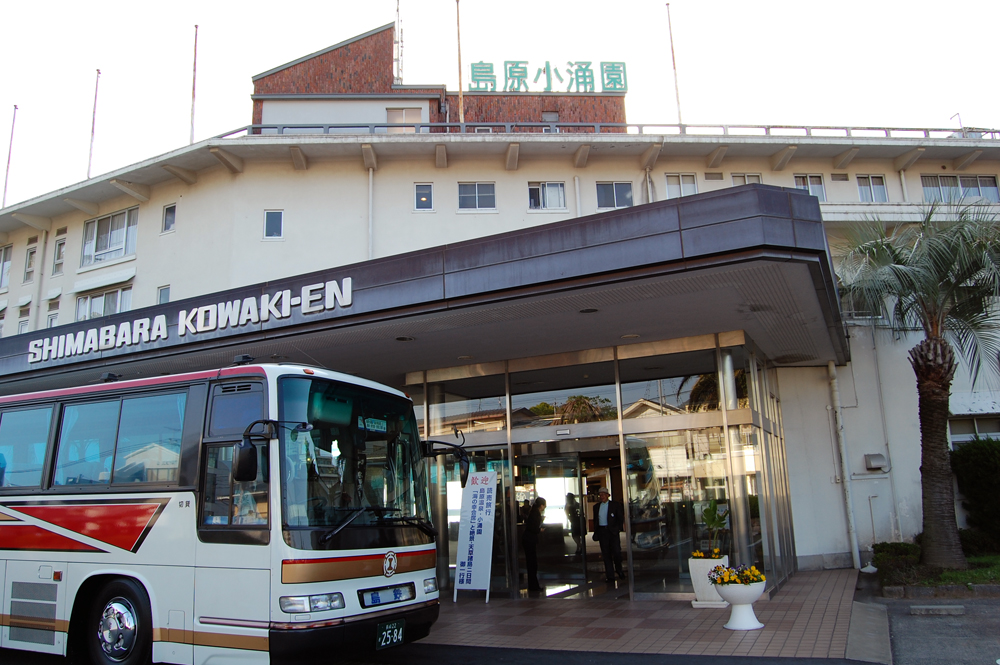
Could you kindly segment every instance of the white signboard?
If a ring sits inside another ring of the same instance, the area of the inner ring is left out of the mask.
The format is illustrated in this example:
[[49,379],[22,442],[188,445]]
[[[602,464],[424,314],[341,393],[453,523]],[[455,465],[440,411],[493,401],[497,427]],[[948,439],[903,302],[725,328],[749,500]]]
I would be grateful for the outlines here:
[[456,559],[456,575],[454,601],[459,590],[487,590],[486,603],[489,599],[497,484],[496,472],[472,472],[469,477],[466,486],[463,491]]

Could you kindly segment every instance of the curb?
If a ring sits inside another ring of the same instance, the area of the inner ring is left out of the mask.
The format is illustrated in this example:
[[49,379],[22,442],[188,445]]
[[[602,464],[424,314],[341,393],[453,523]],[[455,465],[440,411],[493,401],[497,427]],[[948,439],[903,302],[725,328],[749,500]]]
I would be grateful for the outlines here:
[[891,586],[883,587],[882,592],[883,597],[895,599],[956,598],[1000,598],[1000,584],[971,584],[969,585],[944,585],[933,587],[907,585],[903,586]]

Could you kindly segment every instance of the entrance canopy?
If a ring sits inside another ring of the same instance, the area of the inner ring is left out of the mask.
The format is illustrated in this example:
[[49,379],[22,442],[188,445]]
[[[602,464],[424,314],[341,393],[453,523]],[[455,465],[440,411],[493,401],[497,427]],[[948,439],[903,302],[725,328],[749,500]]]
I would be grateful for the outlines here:
[[25,392],[96,381],[104,371],[130,378],[226,366],[239,354],[251,355],[259,362],[298,362],[318,365],[401,386],[406,372],[744,329],[768,358],[783,367],[847,362],[848,346],[840,315],[833,271],[817,199],[802,191],[763,185],[749,185],[667,201],[652,203],[226,291],[7,338],[0,340],[0,393]]

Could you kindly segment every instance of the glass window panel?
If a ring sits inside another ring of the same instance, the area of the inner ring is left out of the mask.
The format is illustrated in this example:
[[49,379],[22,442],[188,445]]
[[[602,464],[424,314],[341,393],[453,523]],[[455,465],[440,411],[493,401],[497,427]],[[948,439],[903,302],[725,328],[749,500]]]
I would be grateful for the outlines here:
[[633,205],[632,188],[632,183],[614,183],[615,193],[615,203],[616,207],[629,207]]
[[176,482],[178,474],[186,397],[185,393],[127,399],[123,400],[112,483],[153,483]]
[[164,208],[162,231],[167,232],[171,231],[174,229],[176,213],[176,206],[171,205]]
[[9,283],[9,277],[11,262],[12,246],[5,246],[0,253],[0,288],[6,288]]
[[953,436],[957,436],[974,435],[976,432],[974,419],[969,418],[967,419],[953,419],[949,421],[950,431]]
[[680,415],[719,410],[718,380],[714,349],[630,359],[620,361],[619,368],[622,386],[623,419]]
[[686,196],[696,194],[697,190],[696,179],[694,175],[682,175],[681,177],[682,195]]
[[95,251],[97,253],[106,252],[110,244],[111,230],[111,217],[107,217],[97,221],[97,231]]
[[809,185],[807,176],[803,176],[795,175],[794,178],[795,187],[800,189],[809,190]]
[[925,202],[932,202],[941,201],[942,199],[940,188],[937,176],[921,176],[922,189]]
[[761,184],[761,176],[758,174],[749,174],[745,176],[747,184]]
[[158,289],[158,304],[165,304],[170,302],[170,286],[165,286]]
[[263,392],[255,385],[256,389],[245,392],[218,393],[214,396],[209,426],[209,436],[241,435],[250,423],[264,417],[264,407]]
[[63,413],[55,474],[52,484],[60,486],[101,483],[110,483],[116,435],[118,428],[120,402],[115,400],[88,404],[66,406]]
[[747,176],[740,174],[734,174],[732,177],[734,186],[744,185],[747,184]]
[[667,191],[667,199],[677,198],[681,196],[681,191],[680,176],[676,175],[666,175]]
[[1000,190],[998,190],[997,178],[992,176],[979,176],[979,183],[981,195],[992,203],[1000,203]]
[[417,184],[415,187],[415,209],[420,210],[429,210],[433,209],[433,201],[432,190],[433,188],[431,184]]
[[511,403],[513,428],[551,426],[617,420],[617,399],[615,393],[613,363],[607,362],[526,371],[511,374]]
[[615,198],[614,183],[597,183],[597,190],[598,208],[615,208]]
[[475,209],[477,206],[477,200],[476,183],[459,183],[459,209]]
[[723,396],[726,400],[726,408],[730,410],[751,408],[753,395],[750,366],[750,357],[745,348],[741,347],[730,347],[721,350],[721,363],[720,371],[723,382]]
[[98,296],[94,296],[90,298],[90,313],[88,318],[100,317],[104,315],[105,307],[105,298],[103,294]]
[[536,183],[530,184],[528,189],[529,201],[529,209],[538,209],[542,208],[542,188],[540,184]]
[[121,293],[119,303],[119,311],[122,312],[131,311],[131,306],[132,288],[121,289]]
[[231,475],[233,446],[214,447],[208,447],[207,454],[204,495],[203,520],[205,525],[229,525],[232,500],[231,483]]
[[283,234],[283,211],[267,211],[265,214],[265,238],[281,238]]
[[0,487],[40,487],[52,413],[51,406],[46,408],[5,412],[0,419]]
[[857,177],[860,199],[861,202],[873,202],[871,187],[871,179],[867,176],[859,176]]
[[1000,419],[994,418],[977,418],[976,421],[977,430],[980,435],[990,435],[1000,433]]
[[89,297],[80,297],[77,301],[76,320],[81,321],[88,319],[89,309]]
[[545,188],[546,195],[545,208],[555,208],[560,209],[566,207],[564,189],[564,183],[546,183]]
[[871,176],[872,194],[874,202],[888,202],[887,191],[884,178],[881,176]]
[[961,197],[961,192],[959,186],[958,178],[955,176],[947,176],[941,175],[939,179],[942,191],[943,197],[945,201],[958,201]]
[[809,190],[812,195],[817,197],[821,202],[825,201],[825,191],[823,185],[823,181],[821,176],[809,176],[810,189]]
[[133,209],[128,211],[128,222],[125,237],[124,248],[123,255],[131,255],[135,253],[136,249],[138,209]]
[[[430,436],[452,436],[456,427],[466,433],[475,432],[498,432],[506,429],[506,416],[507,402],[505,392],[505,383],[503,374],[433,383],[428,385],[429,431]],[[531,414],[513,414],[515,423]]]
[[496,207],[495,202],[495,185],[492,183],[477,183],[478,203],[478,208],[483,209],[492,209]]
[[963,196],[968,197],[976,197],[980,196],[978,176],[961,176],[960,181]]
[[104,303],[104,308],[103,315],[111,315],[116,313],[120,310],[118,309],[119,301],[119,291],[111,291],[105,293],[103,297]]
[[63,267],[65,256],[65,240],[60,240],[55,243],[53,266],[53,275],[58,275],[63,273]]

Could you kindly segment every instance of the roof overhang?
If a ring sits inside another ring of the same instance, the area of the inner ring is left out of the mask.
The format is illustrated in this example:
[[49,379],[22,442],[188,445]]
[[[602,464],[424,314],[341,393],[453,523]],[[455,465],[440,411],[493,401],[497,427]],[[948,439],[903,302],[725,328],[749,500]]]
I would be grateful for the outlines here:
[[[753,185],[619,210],[213,294],[0,340],[0,394],[84,383],[111,369],[127,378],[225,366],[239,353],[260,359],[318,364],[399,386],[407,372],[454,366],[458,356],[472,356],[476,363],[621,345],[628,341],[644,342],[742,330],[773,363],[787,367],[846,363],[849,353],[818,201],[799,190]],[[101,335],[118,339],[116,345],[63,358],[29,361],[29,349],[58,348],[60,337]],[[272,309],[269,320],[221,328],[212,308],[226,302]],[[135,336],[135,321],[163,319],[165,336],[148,343],[120,343]],[[315,295],[308,313],[302,302]],[[330,295],[338,289],[348,302]]]

